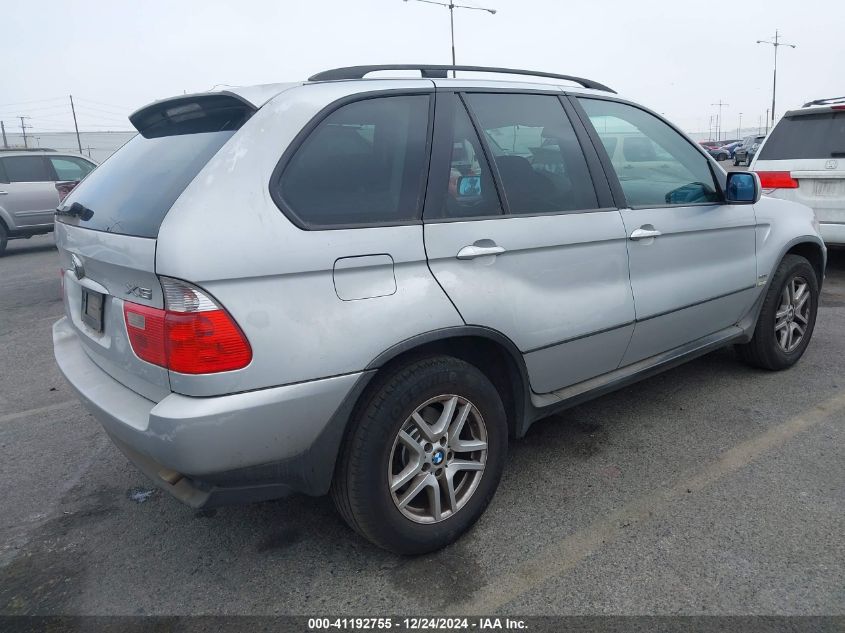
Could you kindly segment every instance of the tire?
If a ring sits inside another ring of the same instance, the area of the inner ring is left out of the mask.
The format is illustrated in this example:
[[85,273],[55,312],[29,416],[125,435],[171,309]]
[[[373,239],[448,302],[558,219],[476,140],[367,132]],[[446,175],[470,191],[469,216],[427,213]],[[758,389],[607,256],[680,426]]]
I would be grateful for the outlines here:
[[717,155],[717,161],[721,162],[727,160],[728,158],[727,154],[721,153]]
[[[819,286],[815,271],[806,259],[797,255],[788,254],[783,259],[773,276],[760,313],[752,340],[744,345],[737,346],[738,355],[747,363],[755,367],[775,371],[789,368],[799,360],[805,351],[813,333],[818,308]],[[797,292],[794,283],[804,284],[806,289],[803,293]],[[792,324],[803,330],[799,341],[792,338],[798,335]],[[783,310],[785,306],[792,305],[792,309]],[[807,296],[802,302],[800,297]]]
[[740,163],[739,162],[736,158],[734,158],[733,163],[734,167],[739,166]]
[[8,233],[6,228],[2,221],[0,221],[0,256],[3,256],[7,245],[8,239]]
[[[506,416],[500,396],[486,376],[473,365],[452,357],[435,356],[416,360],[398,367],[377,381],[366,394],[353,418],[336,470],[331,492],[334,503],[344,520],[358,533],[378,546],[399,554],[415,555],[434,551],[451,543],[472,526],[484,511],[496,491],[505,462],[508,438]],[[430,431],[439,431],[448,405],[454,413],[450,418],[456,423],[466,410],[466,419],[455,438],[451,437],[458,424],[448,425],[446,444],[441,450],[439,441],[427,442],[422,428],[411,415],[418,412]],[[436,519],[433,496],[437,492],[441,519]],[[486,449],[469,452],[461,449],[481,446],[486,439]],[[454,493],[449,497],[447,480],[452,480]],[[470,462],[484,465],[465,471]],[[400,485],[404,475],[411,479]]]

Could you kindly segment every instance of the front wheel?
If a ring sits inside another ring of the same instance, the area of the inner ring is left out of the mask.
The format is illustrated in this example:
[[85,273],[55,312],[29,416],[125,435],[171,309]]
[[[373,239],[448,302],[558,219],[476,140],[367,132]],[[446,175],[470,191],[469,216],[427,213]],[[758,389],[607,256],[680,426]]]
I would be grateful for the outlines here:
[[805,258],[789,253],[783,260],[774,274],[760,313],[752,340],[748,343],[737,347],[740,357],[753,366],[771,370],[781,370],[791,367],[800,359],[809,344],[814,328],[818,306],[819,286],[815,271]]
[[0,257],[4,254],[7,244],[8,237],[8,233],[5,226],[1,220],[0,222]]
[[333,500],[341,515],[352,528],[377,545],[400,554],[420,554],[436,550],[454,541],[480,517],[496,490],[503,470],[507,447],[507,425],[502,401],[492,383],[476,367],[456,358],[440,356],[421,359],[398,368],[374,385],[352,423],[354,427],[346,441],[332,487]]

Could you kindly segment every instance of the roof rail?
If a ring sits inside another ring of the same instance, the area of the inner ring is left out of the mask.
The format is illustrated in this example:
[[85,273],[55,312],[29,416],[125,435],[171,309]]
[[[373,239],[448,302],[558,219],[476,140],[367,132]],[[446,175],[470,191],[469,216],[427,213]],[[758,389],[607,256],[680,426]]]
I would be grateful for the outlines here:
[[842,97],[828,98],[814,100],[806,103],[801,107],[807,107],[815,105],[828,105],[834,103],[845,102],[845,96]]
[[577,83],[586,88],[600,90],[616,94],[614,90],[600,83],[584,78],[574,76],[529,70],[494,67],[450,65],[386,64],[384,65],[370,65],[343,67],[324,71],[309,77],[309,81],[323,81],[357,79],[363,79],[367,74],[378,71],[392,71],[413,70],[420,71],[422,78],[446,78],[448,71],[483,72],[522,75],[558,79]]
[[56,150],[52,148],[44,147],[31,148],[23,147],[9,147],[7,148],[0,148],[0,152],[55,152]]

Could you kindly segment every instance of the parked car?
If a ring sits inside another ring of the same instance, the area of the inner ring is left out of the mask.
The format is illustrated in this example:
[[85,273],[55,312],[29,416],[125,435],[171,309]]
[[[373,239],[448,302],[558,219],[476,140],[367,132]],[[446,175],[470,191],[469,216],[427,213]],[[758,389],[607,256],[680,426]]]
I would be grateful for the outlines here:
[[700,141],[699,144],[708,151],[717,148],[721,145],[721,141]]
[[81,180],[96,167],[96,163],[82,156],[45,150],[0,150],[0,256],[4,251],[9,239],[27,238],[52,231],[54,211],[64,195],[68,193],[73,183]]
[[[56,223],[65,314],[53,327],[55,356],[61,371],[118,447],[159,486],[192,507],[274,498],[295,492],[331,496],[348,525],[379,546],[405,554],[429,552],[453,541],[480,517],[499,484],[510,438],[521,438],[536,420],[723,346],[734,345],[749,364],[771,370],[788,369],[800,359],[812,336],[827,254],[810,209],[798,203],[762,198],[754,173],[725,173],[701,147],[664,119],[592,80],[509,69],[481,70],[556,78],[562,84],[554,95],[545,83],[446,78],[448,66],[369,66],[323,71],[303,83],[269,85],[174,97],[145,106],[129,117],[140,133],[80,184],[61,204]],[[370,71],[415,69],[424,77],[365,79]]]
[[736,150],[742,143],[742,141],[730,141],[724,144],[710,150],[709,151],[710,155],[720,162],[733,158]]
[[753,158],[760,145],[765,140],[766,135],[747,136],[740,146],[735,149],[734,154],[734,166],[745,165],[750,165]]
[[828,244],[845,245],[845,97],[834,99],[821,99],[805,104],[802,108],[787,112],[776,125],[758,151],[750,168],[759,174],[764,189],[769,196],[799,202],[813,208],[820,225],[821,235]]

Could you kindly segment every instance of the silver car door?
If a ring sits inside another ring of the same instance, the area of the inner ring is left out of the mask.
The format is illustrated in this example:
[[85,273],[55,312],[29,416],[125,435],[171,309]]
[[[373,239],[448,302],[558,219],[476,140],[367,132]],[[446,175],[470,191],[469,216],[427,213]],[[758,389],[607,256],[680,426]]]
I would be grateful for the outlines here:
[[631,278],[636,308],[636,328],[622,364],[626,365],[680,346],[734,325],[748,312],[756,296],[755,214],[752,205],[728,205],[724,203],[720,185],[707,157],[688,140],[660,118],[633,105],[606,99],[578,98],[598,138],[611,137],[623,140],[621,152],[616,152],[608,163],[618,179],[628,207],[621,211],[627,235]]
[[[628,275],[626,238],[620,212],[611,205],[609,190],[594,152],[582,130],[580,139],[557,95],[472,93],[461,96],[442,91],[437,97],[437,126],[425,215],[425,244],[431,270],[468,324],[488,327],[508,337],[523,352],[533,391],[544,394],[617,368],[633,330],[634,310]],[[589,158],[584,155],[583,145],[588,146]]]

